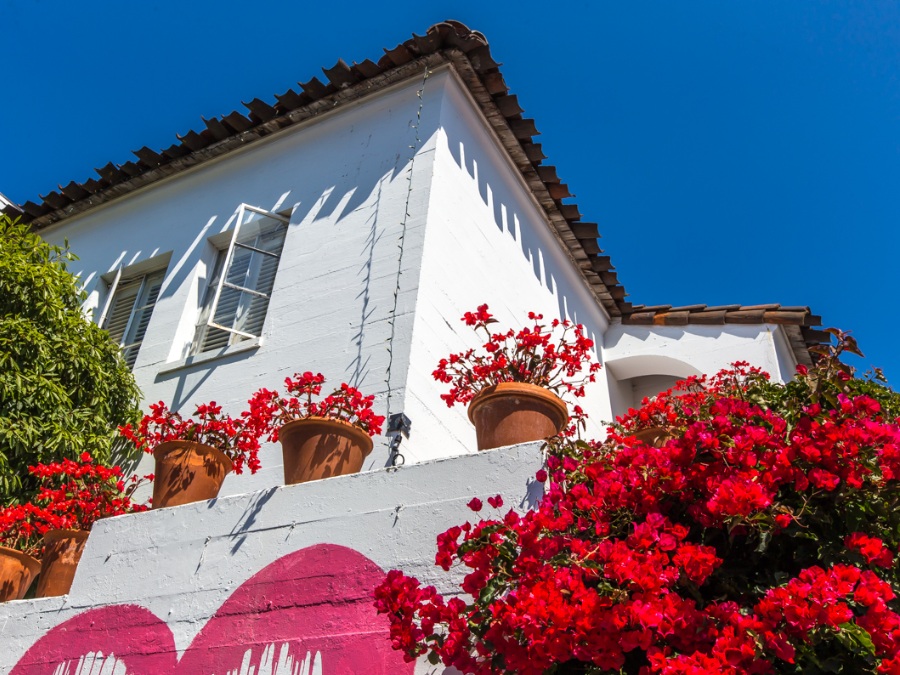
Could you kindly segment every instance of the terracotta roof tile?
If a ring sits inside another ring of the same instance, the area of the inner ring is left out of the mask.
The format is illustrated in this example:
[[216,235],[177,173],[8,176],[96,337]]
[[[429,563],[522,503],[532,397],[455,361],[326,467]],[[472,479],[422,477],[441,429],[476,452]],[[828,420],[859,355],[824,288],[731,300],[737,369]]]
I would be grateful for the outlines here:
[[278,117],[279,113],[275,107],[265,102],[258,98],[255,98],[249,102],[241,102],[251,113],[251,117],[255,116],[260,122],[265,122]]
[[233,131],[226,127],[219,119],[214,117],[209,119],[201,117],[213,139],[216,140],[224,140],[233,134]]
[[595,223],[574,222],[570,224],[570,228],[577,238],[582,239],[596,239],[600,238],[598,225]]
[[317,77],[314,77],[305,83],[300,83],[303,92],[314,100],[326,96],[329,92],[328,87],[320,82]]
[[509,118],[522,114],[524,111],[520,106],[516,95],[502,95],[493,97],[494,103],[503,115]]
[[77,183],[73,181],[64,187],[60,186],[60,190],[72,200],[79,200],[88,197],[90,193]]
[[[339,59],[337,63],[332,68],[328,69],[322,68],[323,72],[333,86],[339,88],[343,88],[355,84],[362,79],[360,75],[352,71],[350,67],[342,60]],[[276,116],[273,108],[271,118]]]
[[[222,122],[235,133],[240,133],[249,129],[253,126],[253,122],[237,111],[234,111],[222,118]],[[300,100],[304,98],[295,94],[296,100]]]
[[668,305],[642,306],[638,305],[623,313],[622,323],[626,325],[647,325],[680,326],[692,324],[700,325],[751,324],[775,324],[784,326],[793,351],[799,363],[806,365],[811,363],[809,347],[830,342],[829,333],[811,328],[821,325],[821,317],[812,314],[808,307],[771,304],[744,306],[739,305],[709,306],[698,304],[679,307],[673,307]]

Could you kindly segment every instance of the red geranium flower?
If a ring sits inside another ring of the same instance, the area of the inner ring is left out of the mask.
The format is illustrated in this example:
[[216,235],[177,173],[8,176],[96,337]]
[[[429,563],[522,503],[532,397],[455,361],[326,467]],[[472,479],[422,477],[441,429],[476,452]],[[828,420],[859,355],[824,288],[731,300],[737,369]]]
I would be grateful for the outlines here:
[[356,388],[344,382],[328,395],[321,397],[325,377],[320,373],[307,372],[285,379],[286,396],[282,396],[276,391],[262,388],[250,398],[250,411],[243,414],[248,426],[256,430],[259,435],[268,435],[269,440],[277,441],[279,428],[288,422],[311,417],[317,417],[343,421],[361,428],[371,436],[380,434],[386,417],[374,414],[374,396],[365,396]]
[[135,502],[132,498],[134,491],[145,482],[153,480],[153,476],[124,478],[122,469],[118,466],[108,467],[94,462],[89,453],[83,453],[78,460],[66,459],[46,464],[38,464],[29,468],[29,472],[41,480],[37,495],[28,503],[0,508],[0,544],[39,557],[44,533],[52,529],[71,529],[90,530],[94,522],[102,518],[147,510],[148,506]]
[[553,319],[548,327],[542,323],[543,315],[529,312],[528,317],[532,324],[521,329],[492,333],[488,327],[497,322],[489,312],[487,304],[483,304],[474,312],[465,312],[462,322],[483,334],[485,341],[482,346],[484,354],[471,349],[442,358],[433,372],[435,380],[451,385],[450,391],[440,396],[450,407],[457,403],[468,404],[482,389],[503,382],[524,382],[547,388],[560,395],[571,394],[576,397],[584,396],[584,385],[595,380],[595,374],[601,367],[591,354],[594,344],[585,334],[584,327],[566,320]]
[[234,418],[222,412],[222,407],[214,402],[198,405],[192,418],[184,419],[178,412],[172,411],[162,401],[150,405],[151,412],[143,417],[136,430],[128,425],[119,428],[120,434],[134,444],[136,448],[151,454],[160,443],[178,440],[191,441],[207,445],[219,450],[231,459],[235,474],[241,474],[245,464],[254,474],[261,466],[258,456],[260,448],[259,439],[260,433],[251,420],[244,417]]

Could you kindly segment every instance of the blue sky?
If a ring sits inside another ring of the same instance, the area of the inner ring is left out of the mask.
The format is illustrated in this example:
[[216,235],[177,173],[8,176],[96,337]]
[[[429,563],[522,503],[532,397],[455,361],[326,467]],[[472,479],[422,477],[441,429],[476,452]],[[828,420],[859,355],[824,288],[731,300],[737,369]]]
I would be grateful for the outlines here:
[[0,80],[8,95],[0,110],[0,191],[19,203],[93,174],[91,168],[130,160],[133,149],[169,147],[178,133],[203,126],[199,116],[224,115],[255,97],[268,101],[342,58],[348,62],[370,59],[443,18],[455,18],[484,33],[511,89],[541,132],[543,150],[576,197],[585,220],[599,222],[603,248],[610,254],[633,303],[810,305],[827,325],[852,330],[867,357],[856,366],[881,365],[896,388],[900,382],[900,360],[895,343],[900,327],[897,307],[900,193],[900,4],[893,2],[802,2],[798,0],[529,2],[441,1],[414,3],[208,2],[204,0],[75,3],[52,0],[0,0],[5,45]]

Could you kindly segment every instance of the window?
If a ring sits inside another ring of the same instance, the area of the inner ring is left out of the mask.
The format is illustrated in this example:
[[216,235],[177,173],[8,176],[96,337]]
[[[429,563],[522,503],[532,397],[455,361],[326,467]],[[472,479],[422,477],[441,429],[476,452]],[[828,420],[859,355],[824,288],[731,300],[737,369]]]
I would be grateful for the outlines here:
[[107,303],[100,318],[99,325],[107,330],[114,341],[118,342],[129,367],[133,368],[165,276],[165,270],[158,270],[144,275],[125,277],[120,268],[110,285]]
[[212,277],[205,296],[192,350],[194,354],[222,349],[235,344],[260,337],[284,242],[289,220],[287,215],[271,213],[243,204],[238,211],[237,225],[232,232],[228,248],[219,252]]

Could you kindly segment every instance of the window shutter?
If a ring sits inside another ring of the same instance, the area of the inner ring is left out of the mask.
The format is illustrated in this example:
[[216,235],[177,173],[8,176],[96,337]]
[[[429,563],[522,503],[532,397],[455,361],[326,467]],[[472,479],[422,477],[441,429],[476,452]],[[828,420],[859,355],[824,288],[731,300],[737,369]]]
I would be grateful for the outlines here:
[[114,341],[119,344],[123,344],[124,338],[140,287],[140,279],[135,282],[120,283],[106,319],[105,327]]
[[119,344],[129,368],[134,365],[163,283],[165,271],[162,270],[151,274],[118,283],[106,319],[105,327],[114,341]]
[[220,252],[216,273],[209,287],[195,341],[194,353],[218,350],[243,340],[258,338],[261,334],[287,230],[288,217],[263,211],[243,204],[238,213],[237,224],[227,251]]

